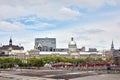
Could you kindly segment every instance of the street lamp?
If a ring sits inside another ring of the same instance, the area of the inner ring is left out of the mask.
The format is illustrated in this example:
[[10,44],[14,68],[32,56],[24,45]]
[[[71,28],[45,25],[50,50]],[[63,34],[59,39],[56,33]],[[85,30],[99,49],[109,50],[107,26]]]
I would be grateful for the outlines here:
[[96,69],[96,57],[95,55],[94,62],[94,72]]

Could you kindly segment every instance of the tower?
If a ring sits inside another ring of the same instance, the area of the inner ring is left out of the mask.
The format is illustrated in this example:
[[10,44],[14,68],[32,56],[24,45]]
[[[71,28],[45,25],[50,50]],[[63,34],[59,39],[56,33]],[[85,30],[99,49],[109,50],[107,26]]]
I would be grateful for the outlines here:
[[9,44],[10,45],[12,45],[12,39],[10,37]]
[[71,41],[73,41],[73,37],[72,36]]
[[112,39],[111,49],[113,52],[114,48],[114,44]]

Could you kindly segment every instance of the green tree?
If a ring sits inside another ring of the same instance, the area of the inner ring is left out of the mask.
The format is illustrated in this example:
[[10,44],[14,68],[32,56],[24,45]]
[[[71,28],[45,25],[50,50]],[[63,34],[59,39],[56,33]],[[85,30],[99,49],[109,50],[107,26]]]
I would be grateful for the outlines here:
[[43,60],[40,58],[29,58],[28,60],[27,58],[27,63],[29,67],[39,67],[43,66]]

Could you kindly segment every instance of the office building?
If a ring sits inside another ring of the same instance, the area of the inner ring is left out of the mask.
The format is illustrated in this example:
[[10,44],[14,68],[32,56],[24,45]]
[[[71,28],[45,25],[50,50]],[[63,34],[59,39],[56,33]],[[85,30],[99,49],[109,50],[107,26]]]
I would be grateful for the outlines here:
[[56,47],[56,38],[35,38],[35,44],[34,48],[39,50],[42,51],[55,51]]

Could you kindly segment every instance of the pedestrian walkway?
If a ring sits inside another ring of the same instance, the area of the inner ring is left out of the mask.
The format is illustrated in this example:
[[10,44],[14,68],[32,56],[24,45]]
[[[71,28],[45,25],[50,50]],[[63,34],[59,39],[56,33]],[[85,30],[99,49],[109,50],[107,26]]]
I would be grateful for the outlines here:
[[[28,76],[22,75],[18,75],[18,73],[24,74],[22,72],[10,71],[11,72],[4,71],[0,73],[0,80],[89,80],[87,79],[92,80],[96,80],[100,79],[101,80],[106,80],[104,79],[109,80],[119,80],[120,78],[120,74],[103,74],[99,75],[95,72],[94,71],[90,71],[86,72],[86,71],[81,72],[77,72],[65,73],[63,71],[63,74],[45,74],[42,76],[34,76],[33,78],[32,74],[30,77],[30,75]],[[45,71],[36,71],[31,73],[36,74],[40,73],[41,74]],[[84,76],[84,73],[86,75],[87,73],[87,76]],[[63,77],[65,78],[60,78]]]
[[71,80],[120,80],[120,74],[104,74],[100,75],[96,75],[83,77],[72,79],[68,79]]
[[30,76],[32,77],[28,76],[24,76],[11,74],[5,73],[0,73],[0,80],[3,80],[1,79],[6,80],[4,79],[9,80],[57,80],[55,79],[51,79],[39,77],[34,77]]

